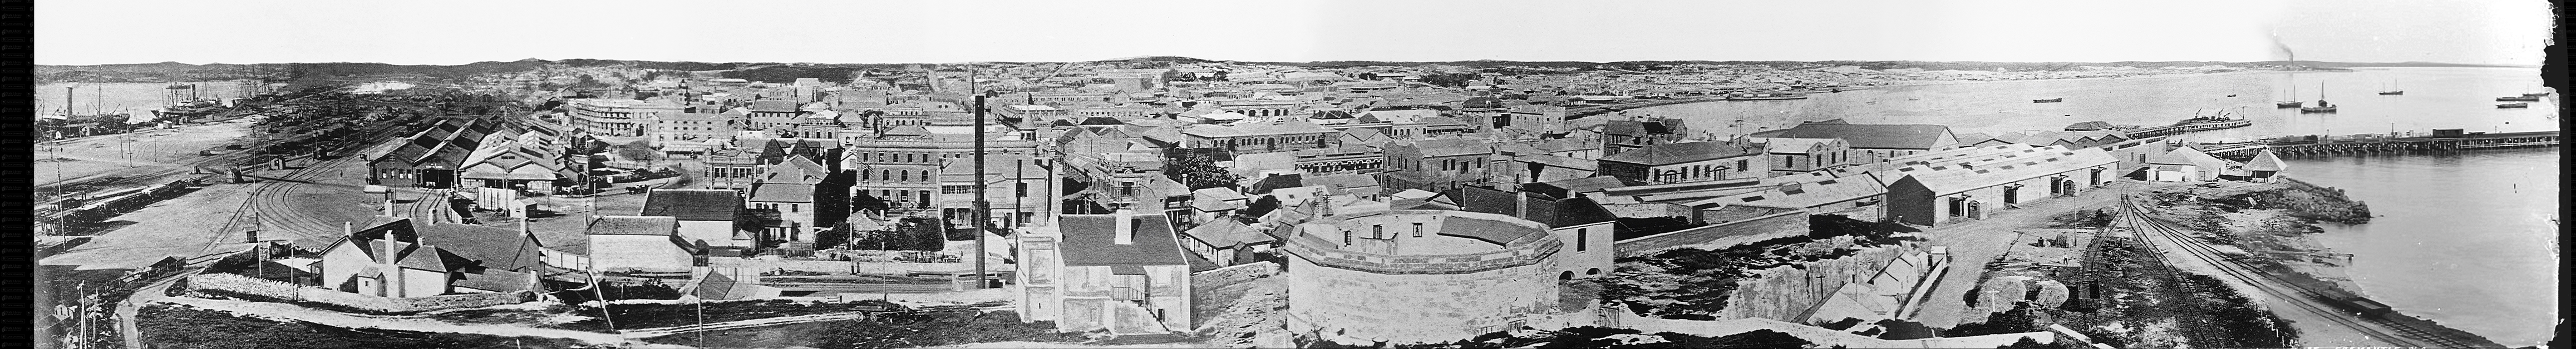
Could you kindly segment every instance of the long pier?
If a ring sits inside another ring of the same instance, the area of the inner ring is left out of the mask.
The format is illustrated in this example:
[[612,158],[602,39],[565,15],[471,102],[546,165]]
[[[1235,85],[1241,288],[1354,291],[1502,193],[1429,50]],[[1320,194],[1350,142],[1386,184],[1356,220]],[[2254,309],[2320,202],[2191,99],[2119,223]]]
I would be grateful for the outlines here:
[[2249,158],[2263,150],[2268,149],[2282,156],[2316,156],[2381,152],[2467,150],[2555,146],[2561,143],[2561,131],[2541,131],[2509,133],[2476,134],[2448,137],[2415,137],[2323,142],[2274,142],[2216,147],[2202,150],[2212,155],[2230,158]]

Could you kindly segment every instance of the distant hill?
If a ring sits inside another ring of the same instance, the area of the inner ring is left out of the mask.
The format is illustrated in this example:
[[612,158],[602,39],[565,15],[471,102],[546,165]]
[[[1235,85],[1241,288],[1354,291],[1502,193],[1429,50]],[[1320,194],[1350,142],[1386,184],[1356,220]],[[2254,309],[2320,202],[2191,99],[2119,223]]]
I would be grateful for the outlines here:
[[[786,82],[803,76],[845,82],[853,71],[903,68],[915,63],[776,63],[660,61],[593,59],[542,60],[532,58],[505,62],[488,61],[456,65],[399,65],[380,63],[330,62],[326,63],[194,64],[174,62],[91,65],[36,65],[36,74],[40,82],[167,82],[242,79],[323,79],[388,76],[412,76],[443,79],[461,78],[475,75],[532,70],[549,65],[581,67],[608,66],[632,66],[637,68],[691,71],[722,71],[722,76],[769,82]],[[1488,60],[1429,62],[1356,61],[1260,62],[1219,61],[1177,56],[1146,56],[1087,62],[1138,66],[1216,62],[1325,68],[1369,66],[1413,66],[1440,65],[1479,68],[1532,68],[1566,70],[1608,69],[1646,71],[1661,66],[1693,64],[1790,66],[1847,65],[1870,69],[1977,70],[2037,71],[2069,69],[2086,66],[2123,66],[2144,68],[2217,65],[2236,67],[2278,66],[2293,63],[2285,61],[2240,62],[2193,61],[2057,62],[1805,61],[1705,61],[1701,60],[1592,62],[1576,61],[1514,61]],[[2299,65],[2324,68],[2380,67],[2529,67],[2496,65],[2418,62],[2370,63],[2299,61]],[[1050,62],[993,62],[999,64],[1019,65]]]

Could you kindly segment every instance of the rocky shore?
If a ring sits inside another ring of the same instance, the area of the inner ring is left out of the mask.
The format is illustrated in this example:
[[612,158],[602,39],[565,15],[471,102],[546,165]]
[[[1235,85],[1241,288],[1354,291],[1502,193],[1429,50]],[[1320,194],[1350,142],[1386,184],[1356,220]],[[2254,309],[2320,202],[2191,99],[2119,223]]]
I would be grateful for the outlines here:
[[[2225,182],[2156,191],[2153,196],[2163,209],[2150,209],[2150,215],[2192,227],[2194,237],[2213,244],[2236,248],[2249,257],[2241,260],[2248,265],[2281,277],[2282,281],[2310,290],[2333,290],[2366,297],[2345,271],[2352,255],[2333,251],[2312,238],[2325,230],[2316,223],[2365,224],[2373,217],[2366,203],[2350,199],[2340,189],[2315,185],[2286,178],[2272,183]],[[2394,313],[2382,316],[2391,321],[2463,342],[2494,344],[2491,340],[2415,317]]]

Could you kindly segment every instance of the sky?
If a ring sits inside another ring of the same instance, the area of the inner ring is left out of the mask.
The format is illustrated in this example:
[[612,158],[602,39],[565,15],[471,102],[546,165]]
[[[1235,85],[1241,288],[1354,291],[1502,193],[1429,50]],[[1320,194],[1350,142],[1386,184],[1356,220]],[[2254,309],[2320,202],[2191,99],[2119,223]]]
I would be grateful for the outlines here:
[[2284,45],[2301,60],[2538,65],[2552,24],[2546,0],[2220,0],[2102,1],[1937,0],[1929,1],[1521,1],[514,1],[463,0],[390,2],[307,0],[184,1],[86,0],[35,3],[35,59],[37,64],[377,62],[400,64],[459,64],[483,61],[580,58],[718,62],[921,63],[984,61],[1084,61],[1146,56],[1176,56],[1235,61],[1674,60],[2167,61],[2255,61],[2288,59]]

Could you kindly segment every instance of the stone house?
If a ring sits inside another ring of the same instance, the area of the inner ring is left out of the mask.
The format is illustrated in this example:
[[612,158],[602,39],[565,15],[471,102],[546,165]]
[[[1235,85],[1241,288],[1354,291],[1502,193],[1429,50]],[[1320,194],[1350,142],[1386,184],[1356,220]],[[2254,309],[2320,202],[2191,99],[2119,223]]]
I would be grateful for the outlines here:
[[697,248],[679,237],[679,221],[674,217],[640,216],[601,216],[591,219],[586,228],[592,266],[600,271],[688,272],[694,266]]
[[1020,268],[1016,276],[1023,291],[1019,298],[1025,321],[1054,321],[1059,332],[1080,332],[1105,330],[1113,334],[1154,334],[1192,331],[1196,325],[1191,313],[1193,297],[1187,251],[1182,248],[1166,217],[1158,214],[1134,214],[1132,210],[1120,210],[1113,214],[1068,214],[1058,216],[1057,224],[1024,228],[1018,235]]
[[396,217],[376,217],[360,229],[355,223],[347,226],[342,237],[324,248],[318,271],[324,288],[375,296],[404,298],[473,293],[495,293],[535,289],[543,269],[541,251],[546,250],[531,232],[527,231],[449,223],[431,223]]

